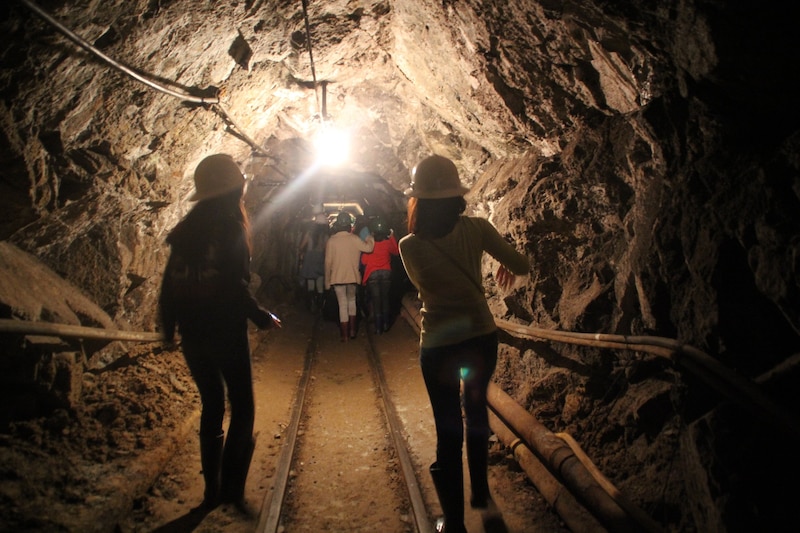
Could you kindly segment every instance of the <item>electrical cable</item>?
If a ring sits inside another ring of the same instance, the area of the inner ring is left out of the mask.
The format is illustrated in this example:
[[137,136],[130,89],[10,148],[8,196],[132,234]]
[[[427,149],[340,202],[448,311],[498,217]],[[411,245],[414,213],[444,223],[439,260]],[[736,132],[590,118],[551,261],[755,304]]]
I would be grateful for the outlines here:
[[123,72],[138,81],[158,91],[181,99],[185,101],[211,107],[223,120],[226,124],[226,130],[244,142],[251,146],[254,152],[264,156],[277,158],[269,154],[249,136],[238,125],[222,106],[218,97],[210,97],[200,96],[172,89],[154,81],[140,74],[128,67],[111,58],[64,26],[30,0],[18,0],[37,14],[76,44],[85,50],[96,56],[110,66]]
[[212,109],[221,117],[226,124],[226,130],[246,143],[251,146],[254,152],[266,157],[270,157],[275,160],[279,160],[280,159],[267,153],[250,137],[244,132],[222,106],[219,102],[212,104]]
[[306,40],[310,61],[310,65],[318,112],[322,118],[322,113],[319,100],[318,87],[315,70],[315,66],[313,57],[311,39],[309,18],[307,8],[308,4],[307,0],[302,0],[302,4],[306,31]]
[[202,104],[215,104],[219,103],[219,98],[215,97],[210,98],[177,91],[153,81],[130,68],[114,60],[90,44],[73,32],[64,26],[35,4],[29,0],[18,0],[54,27],[77,45],[99,58],[109,65],[121,71],[142,83],[154,89],[169,95],[191,102]]

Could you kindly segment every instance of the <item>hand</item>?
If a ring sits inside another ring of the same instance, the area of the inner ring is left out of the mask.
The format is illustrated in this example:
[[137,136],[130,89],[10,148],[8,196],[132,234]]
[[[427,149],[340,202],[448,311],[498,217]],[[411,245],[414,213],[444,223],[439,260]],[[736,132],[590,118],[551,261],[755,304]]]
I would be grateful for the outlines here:
[[174,351],[178,349],[179,343],[174,334],[174,329],[171,335],[165,332],[161,343],[161,347],[162,351]]
[[508,270],[505,266],[501,265],[500,266],[495,277],[497,285],[502,289],[506,289],[510,288],[513,284],[515,280],[515,275]]
[[162,345],[166,347],[169,346],[173,346],[175,343],[175,332],[176,328],[174,323],[170,323],[170,324],[163,326],[162,335]]
[[268,313],[270,317],[272,325],[269,327],[273,327],[282,328],[282,323],[280,319],[274,314],[268,311]]
[[283,327],[279,318],[269,311],[263,308],[259,308],[257,313],[252,319],[255,325],[262,330],[271,329],[274,327]]

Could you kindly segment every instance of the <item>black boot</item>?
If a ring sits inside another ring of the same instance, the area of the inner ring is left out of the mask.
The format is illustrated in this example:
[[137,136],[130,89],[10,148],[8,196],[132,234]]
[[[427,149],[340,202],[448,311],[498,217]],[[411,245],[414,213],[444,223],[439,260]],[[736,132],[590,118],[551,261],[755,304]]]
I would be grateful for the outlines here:
[[375,332],[379,335],[383,333],[383,316],[380,314],[375,314]]
[[357,316],[350,315],[348,324],[349,338],[351,339],[355,339],[357,335]]
[[470,477],[471,493],[470,503],[472,508],[486,508],[491,497],[488,482],[488,430],[484,429],[471,429],[467,428],[466,447],[468,465]]
[[232,443],[229,435],[228,441],[225,446],[222,461],[222,468],[220,498],[221,503],[232,503],[244,510],[246,507],[244,497],[245,484],[255,445],[255,439],[252,437],[244,443]]
[[314,291],[306,291],[306,306],[308,310],[312,313],[316,313],[316,300]]
[[201,464],[205,484],[204,497],[201,507],[210,510],[216,507],[220,502],[220,483],[222,459],[224,439],[224,433],[216,436],[200,436],[200,442]]
[[323,307],[324,298],[322,293],[315,292],[313,298],[313,313],[317,314],[320,313]]
[[437,521],[436,528],[437,533],[466,533],[464,522],[463,473],[460,468],[448,470],[442,469],[437,462],[430,465],[430,471],[444,516],[443,520]]

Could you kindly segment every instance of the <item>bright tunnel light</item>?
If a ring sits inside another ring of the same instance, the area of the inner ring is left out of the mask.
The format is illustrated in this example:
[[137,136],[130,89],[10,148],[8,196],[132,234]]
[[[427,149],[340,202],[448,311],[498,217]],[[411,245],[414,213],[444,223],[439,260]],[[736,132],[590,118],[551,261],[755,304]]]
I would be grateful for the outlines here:
[[350,147],[350,140],[348,132],[329,127],[321,130],[316,136],[314,140],[314,145],[317,156],[317,163],[321,165],[336,166],[340,165],[348,159]]

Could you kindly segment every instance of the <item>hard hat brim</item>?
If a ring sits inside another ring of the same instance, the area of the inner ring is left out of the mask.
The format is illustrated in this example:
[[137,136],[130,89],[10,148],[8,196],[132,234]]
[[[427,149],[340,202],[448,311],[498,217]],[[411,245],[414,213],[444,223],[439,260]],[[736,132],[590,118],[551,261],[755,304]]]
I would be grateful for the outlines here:
[[237,184],[229,187],[216,189],[217,190],[210,190],[202,192],[196,190],[188,200],[192,202],[197,202],[214,198],[227,194],[236,190],[242,186]]
[[461,185],[460,186],[448,189],[432,191],[420,191],[416,190],[412,187],[407,188],[404,192],[404,196],[422,199],[440,199],[463,196],[469,193],[470,189]]

